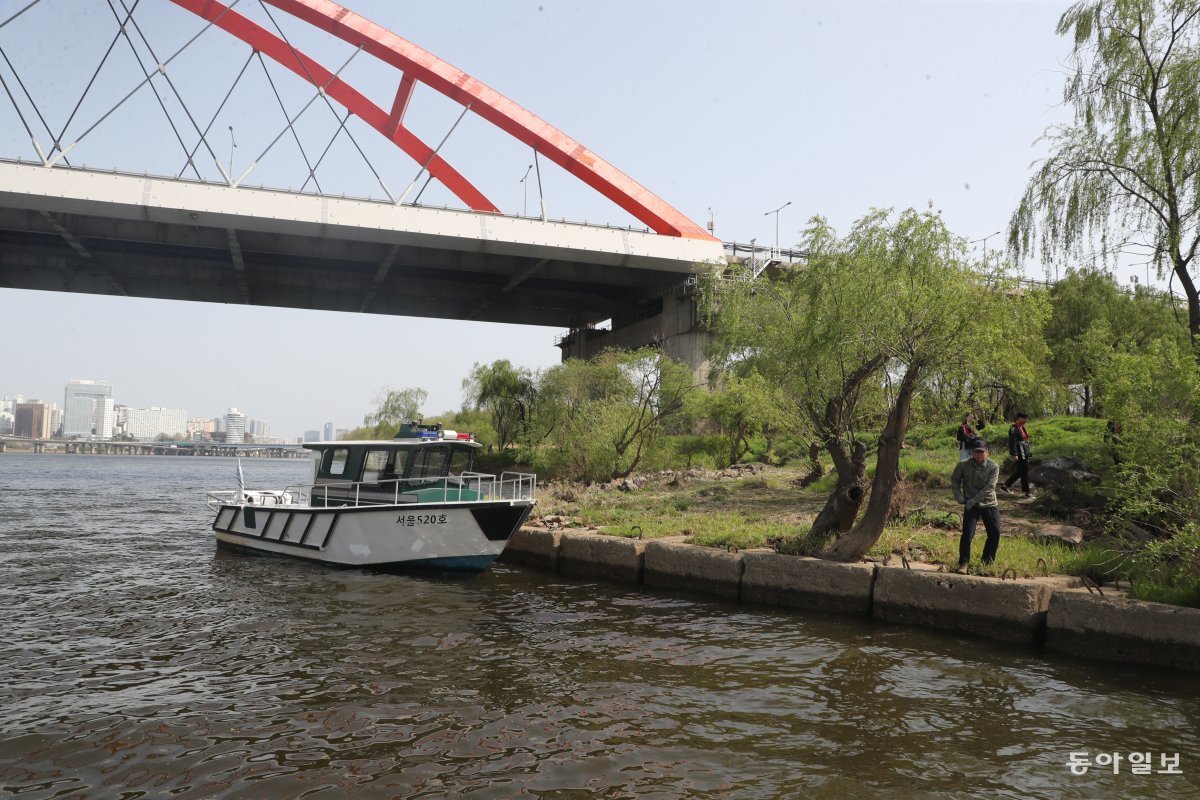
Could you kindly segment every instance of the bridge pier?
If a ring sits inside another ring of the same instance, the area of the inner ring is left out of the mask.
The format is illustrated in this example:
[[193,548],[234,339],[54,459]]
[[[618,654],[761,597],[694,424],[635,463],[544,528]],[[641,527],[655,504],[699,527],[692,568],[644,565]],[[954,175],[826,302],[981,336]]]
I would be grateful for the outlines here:
[[612,331],[587,328],[574,329],[558,342],[564,361],[570,358],[589,358],[609,348],[634,349],[645,346],[659,347],[668,356],[689,366],[698,381],[707,382],[709,369],[708,349],[712,340],[712,333],[702,327],[694,285],[684,284],[665,294],[661,299],[661,307],[656,314],[638,319],[625,320],[614,318]]

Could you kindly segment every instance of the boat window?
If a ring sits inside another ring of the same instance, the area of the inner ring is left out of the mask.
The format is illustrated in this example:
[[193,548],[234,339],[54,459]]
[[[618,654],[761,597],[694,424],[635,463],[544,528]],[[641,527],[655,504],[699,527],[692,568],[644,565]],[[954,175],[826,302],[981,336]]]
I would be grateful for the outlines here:
[[403,475],[409,450],[404,450],[390,449],[386,450],[371,450],[366,453],[361,481],[365,483],[382,483],[396,480]]
[[321,472],[325,475],[334,476],[340,476],[344,474],[349,456],[349,448],[332,448],[325,451],[323,459]]
[[449,472],[455,475],[459,475],[464,472],[471,470],[472,458],[472,449],[468,447],[454,447],[452,450]]
[[449,455],[448,448],[444,447],[422,446],[417,449],[410,474],[411,478],[441,477],[446,475],[447,460]]
[[389,452],[385,450],[373,450],[367,452],[365,457],[361,481],[367,483],[374,483],[378,481],[387,464]]

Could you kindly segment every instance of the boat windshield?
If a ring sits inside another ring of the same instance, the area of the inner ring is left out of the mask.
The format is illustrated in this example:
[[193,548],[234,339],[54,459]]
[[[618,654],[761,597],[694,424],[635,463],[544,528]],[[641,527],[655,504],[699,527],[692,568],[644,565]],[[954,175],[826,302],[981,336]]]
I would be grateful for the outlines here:
[[391,489],[396,480],[427,482],[473,470],[474,447],[439,442],[419,445],[355,445],[331,447],[322,450],[316,473],[316,483],[328,482],[333,483],[356,482]]

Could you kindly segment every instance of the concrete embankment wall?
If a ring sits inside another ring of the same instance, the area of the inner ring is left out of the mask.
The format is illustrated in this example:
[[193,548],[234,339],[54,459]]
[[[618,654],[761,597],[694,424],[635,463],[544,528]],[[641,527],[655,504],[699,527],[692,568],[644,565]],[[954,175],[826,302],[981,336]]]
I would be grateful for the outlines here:
[[868,563],[847,564],[779,554],[767,548],[737,552],[686,544],[679,538],[646,541],[610,536],[529,528],[517,532],[500,559],[548,571],[649,587],[688,591],[767,605],[871,617],[882,621],[916,625],[1036,646],[1082,656],[1200,671],[1200,610],[1130,600],[1119,593],[1091,594],[1069,577],[1004,580],[944,572],[929,565],[885,566]]

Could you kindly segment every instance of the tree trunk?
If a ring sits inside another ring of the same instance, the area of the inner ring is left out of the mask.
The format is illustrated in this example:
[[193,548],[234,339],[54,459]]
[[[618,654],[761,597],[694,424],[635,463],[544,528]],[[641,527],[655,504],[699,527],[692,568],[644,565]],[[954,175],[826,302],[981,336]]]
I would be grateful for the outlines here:
[[837,440],[831,440],[826,443],[826,447],[833,459],[838,478],[837,483],[814,522],[808,535],[813,551],[822,549],[828,539],[840,532],[849,530],[853,525],[864,497],[864,479],[866,467],[866,446],[860,442],[854,442],[852,452],[848,452],[844,442]]
[[909,421],[912,401],[920,368],[914,365],[908,368],[898,389],[896,400],[879,441],[876,469],[867,509],[861,520],[835,542],[824,557],[833,560],[850,562],[860,560],[878,540],[887,522],[894,492],[899,480],[898,462]]
[[1200,294],[1188,270],[1188,264],[1177,251],[1173,258],[1173,267],[1176,275],[1179,279],[1185,295],[1188,309],[1188,323],[1192,341],[1197,358],[1200,359]]
[[810,466],[810,472],[802,477],[799,484],[800,488],[806,488],[813,483],[820,479],[824,474],[824,470],[820,460],[821,448],[819,443],[814,442],[810,444],[809,456]]

